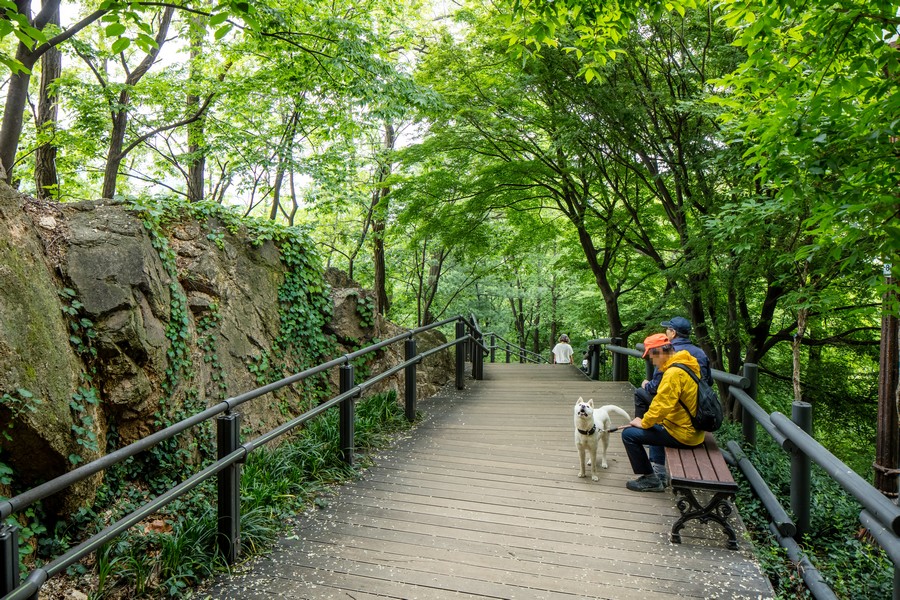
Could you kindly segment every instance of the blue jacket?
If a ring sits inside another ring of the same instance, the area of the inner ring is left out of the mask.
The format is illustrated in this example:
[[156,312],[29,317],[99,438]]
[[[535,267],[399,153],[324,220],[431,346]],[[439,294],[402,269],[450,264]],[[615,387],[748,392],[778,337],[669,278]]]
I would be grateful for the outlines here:
[[[699,364],[701,378],[711,386],[713,385],[713,381],[709,364],[709,359],[703,350],[690,342],[688,338],[676,337],[670,342],[676,352],[683,350],[687,351],[695,358]],[[649,381],[645,388],[651,397],[656,396],[663,374],[659,369],[655,369],[652,377]]]

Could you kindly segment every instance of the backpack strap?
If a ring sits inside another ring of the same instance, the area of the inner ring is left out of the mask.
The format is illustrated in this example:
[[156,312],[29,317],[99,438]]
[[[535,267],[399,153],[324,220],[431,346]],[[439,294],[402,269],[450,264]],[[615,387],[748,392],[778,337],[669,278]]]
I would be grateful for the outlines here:
[[[700,380],[688,366],[684,364],[680,363],[674,363],[669,366],[679,367],[678,368],[688,373],[698,386],[698,397],[697,410],[699,413],[699,386]],[[697,415],[691,415],[690,411],[683,401],[679,397],[678,402],[682,406],[692,420]]]

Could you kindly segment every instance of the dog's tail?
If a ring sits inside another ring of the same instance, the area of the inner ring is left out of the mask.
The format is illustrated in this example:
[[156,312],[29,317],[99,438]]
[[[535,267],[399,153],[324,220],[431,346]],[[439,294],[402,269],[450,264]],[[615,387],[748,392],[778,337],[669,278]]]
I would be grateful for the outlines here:
[[618,406],[614,405],[606,405],[600,408],[608,413],[615,413],[621,416],[628,422],[632,420],[631,416],[624,410]]

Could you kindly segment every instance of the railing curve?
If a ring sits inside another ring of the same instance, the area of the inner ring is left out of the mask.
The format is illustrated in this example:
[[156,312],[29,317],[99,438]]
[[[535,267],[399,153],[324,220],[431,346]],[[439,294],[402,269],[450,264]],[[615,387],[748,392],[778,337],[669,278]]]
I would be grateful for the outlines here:
[[[533,363],[538,364],[551,362],[541,354],[534,352],[507,340],[501,336],[493,332],[484,335],[490,339],[484,350],[489,353],[491,363],[495,362],[496,354],[497,350],[505,351],[506,357],[505,362],[509,364],[511,356],[518,358],[520,363]],[[498,341],[503,342],[504,346],[499,346]]]

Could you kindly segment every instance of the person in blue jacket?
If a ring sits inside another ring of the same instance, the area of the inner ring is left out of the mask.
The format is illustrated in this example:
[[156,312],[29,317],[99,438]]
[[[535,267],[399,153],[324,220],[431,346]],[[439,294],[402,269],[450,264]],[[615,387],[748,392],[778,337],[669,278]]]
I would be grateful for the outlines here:
[[[696,359],[700,367],[700,375],[709,385],[713,385],[708,357],[702,349],[690,342],[690,336],[693,325],[685,318],[677,316],[660,324],[666,329],[665,334],[669,339],[674,351],[686,350]],[[657,392],[663,373],[656,367],[650,380],[644,380],[634,393],[634,417],[642,418],[649,408],[651,403]]]

